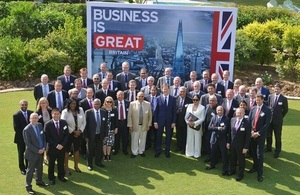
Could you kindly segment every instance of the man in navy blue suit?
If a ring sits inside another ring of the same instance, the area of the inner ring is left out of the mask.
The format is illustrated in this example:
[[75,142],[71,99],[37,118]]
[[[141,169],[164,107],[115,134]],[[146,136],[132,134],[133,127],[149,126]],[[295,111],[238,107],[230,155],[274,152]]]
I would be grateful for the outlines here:
[[175,127],[176,119],[176,98],[168,94],[170,89],[168,84],[164,83],[162,86],[162,90],[163,94],[158,97],[157,100],[157,106],[154,115],[154,126],[157,130],[158,128],[157,135],[156,145],[155,148],[156,152],[155,157],[157,158],[161,155],[162,136],[164,128],[165,128],[166,132],[166,139],[165,144],[166,142],[165,154],[167,158],[170,158],[170,149],[172,137],[173,128]]
[[72,75],[71,74],[71,69],[70,65],[66,65],[64,68],[64,74],[60,76],[57,77],[57,80],[60,80],[62,84],[62,89],[66,91],[68,91],[73,88],[74,88],[74,82],[76,78],[76,76]]
[[268,104],[268,97],[270,94],[270,93],[269,89],[263,86],[263,82],[261,78],[256,78],[255,84],[257,88],[257,94],[262,94],[264,99],[264,102],[267,106]]
[[249,114],[249,120],[252,127],[251,130],[251,136],[250,147],[252,152],[253,162],[254,162],[253,167],[247,172],[251,173],[258,172],[258,176],[257,178],[259,182],[263,182],[263,163],[264,157],[263,159],[264,145],[265,139],[267,134],[267,130],[269,127],[271,119],[271,110],[264,104],[263,103],[264,98],[262,94],[257,94],[256,97],[256,106],[254,106],[251,110]]

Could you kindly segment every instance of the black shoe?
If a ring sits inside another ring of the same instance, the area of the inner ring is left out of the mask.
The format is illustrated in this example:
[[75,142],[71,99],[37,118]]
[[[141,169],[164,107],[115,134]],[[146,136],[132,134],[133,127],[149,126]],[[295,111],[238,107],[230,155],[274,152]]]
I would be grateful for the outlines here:
[[229,171],[228,173],[228,177],[229,176],[236,174],[236,171]]
[[156,153],[154,157],[157,158],[160,156],[160,153]]
[[107,160],[110,161],[111,161],[111,156],[109,155],[107,155]]
[[59,178],[58,179],[63,182],[67,182],[68,180],[63,177]]
[[209,166],[204,169],[208,170],[215,169],[215,166]]
[[128,152],[127,151],[123,151],[124,156],[125,155],[128,155]]
[[95,165],[102,168],[106,166],[101,163],[98,163]]
[[224,176],[228,175],[228,171],[223,171],[222,174],[222,176]]
[[118,150],[114,150],[116,151],[113,151],[113,155],[117,155],[119,151]]
[[272,152],[272,149],[270,148],[265,148],[264,151],[267,152]]
[[279,153],[274,153],[273,157],[276,158],[280,157],[279,156]]
[[34,192],[33,189],[31,187],[27,187],[29,188],[26,188],[26,190],[28,193],[29,194],[35,194],[35,190]]
[[36,182],[36,186],[37,185],[41,187],[49,187],[49,184],[46,184],[46,183],[42,181],[43,182]]
[[236,179],[236,181],[241,181],[242,180],[244,176],[242,175],[238,175]]
[[210,158],[208,157],[203,161],[206,162],[210,162]]
[[55,185],[55,180],[50,180],[49,183],[51,185]]
[[141,154],[140,155],[140,156],[145,157],[145,154],[143,153]]
[[135,158],[137,156],[133,154],[132,153],[131,158]]
[[94,170],[92,169],[94,168],[89,166],[86,168],[90,171]]
[[22,170],[21,173],[22,175],[26,175],[26,170]]
[[165,154],[166,158],[170,158],[170,156],[171,158],[170,153],[166,153],[168,154]]
[[253,173],[257,171],[255,168],[251,168],[248,172],[249,173]]
[[257,180],[259,181],[257,182],[262,182],[263,181],[263,177],[261,176],[259,176]]

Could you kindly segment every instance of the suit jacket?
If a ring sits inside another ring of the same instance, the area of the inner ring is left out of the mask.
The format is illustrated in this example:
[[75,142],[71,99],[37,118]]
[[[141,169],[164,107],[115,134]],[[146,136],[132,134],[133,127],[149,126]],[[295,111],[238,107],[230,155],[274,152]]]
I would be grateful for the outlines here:
[[[43,119],[43,114],[41,109],[35,112],[38,114],[39,118],[38,122],[42,124],[43,128],[45,123]],[[49,107],[47,110],[51,121],[52,118],[51,111],[52,111]]]
[[[100,82],[102,82],[103,78],[106,78],[107,73],[102,73],[101,70],[98,74],[100,78]],[[103,74],[104,74],[104,75],[103,76]]]
[[206,94],[204,92],[200,90],[199,92],[193,91],[189,92],[188,95],[191,99],[195,94],[197,94],[201,97],[200,98],[204,95]]
[[[132,127],[134,131],[138,131],[139,129],[139,107],[140,103],[137,99],[136,101],[131,102],[129,107],[128,114],[127,126],[130,127]],[[152,126],[152,114],[150,102],[144,101],[142,103],[143,114],[142,127],[142,131],[146,131],[149,130],[149,127]]]
[[170,95],[169,94],[169,99],[167,107],[165,106],[164,101],[165,99],[163,95],[159,95],[157,99],[157,104],[154,115],[154,123],[158,123],[159,126],[164,125],[170,126],[172,123],[176,123],[176,98]]
[[[93,80],[90,78],[86,78],[86,86],[92,85],[93,84]],[[84,87],[83,78],[81,78],[82,82],[82,87]],[[86,88],[86,87],[85,86],[85,88]]]
[[121,84],[122,91],[123,90],[127,90],[129,88],[128,83],[130,80],[134,80],[136,76],[132,73],[130,72],[128,72],[127,79],[128,77],[126,85],[125,83],[125,76],[123,72],[120,73],[116,75],[116,80],[120,82]]
[[[141,90],[142,87],[144,87],[142,84],[142,78],[140,77],[136,77],[135,80],[137,85],[136,89],[139,90]],[[145,79],[146,82],[145,83],[146,85],[145,86],[147,86],[147,76]]]
[[[233,98],[239,102],[243,101],[244,99],[246,102],[247,97],[248,99],[249,97],[246,93],[244,97],[239,94],[237,95]],[[248,101],[247,104],[249,107]]]
[[[167,83],[167,78],[164,76],[163,76],[159,78],[157,82],[157,87],[161,89],[164,83]],[[174,77],[170,76],[169,79],[170,77],[170,87],[173,83]]]
[[[24,141],[26,146],[25,155],[25,159],[33,161],[37,161],[42,154],[40,154],[38,153],[41,148],[40,147],[39,141],[37,135],[33,126],[31,125],[33,124],[28,124],[24,129],[23,133]],[[37,126],[39,130],[39,137],[40,135],[43,143],[43,148],[45,148],[46,144],[46,138],[43,129],[42,124],[38,123]]]
[[[125,109],[125,117],[127,118],[125,118],[127,122],[128,111],[130,103],[129,101],[124,99],[124,102],[123,109]],[[115,105],[118,111],[118,116],[120,116],[119,109],[118,110],[119,106],[119,100],[115,100],[114,103],[115,101]]]
[[[260,135],[260,136],[263,140],[266,136],[267,130],[269,126],[271,119],[271,111],[267,106],[263,104],[261,108],[260,113],[256,126],[256,131],[258,131]],[[251,125],[252,129],[253,128],[255,117],[257,109],[258,106],[254,106],[250,111],[249,116],[249,121]]]
[[61,151],[56,148],[58,144],[62,145],[64,147],[63,150],[64,152],[64,149],[68,141],[69,134],[68,125],[66,121],[61,119],[59,121],[59,134],[58,134],[54,120],[51,120],[45,123],[44,130],[46,134],[46,140],[48,143],[48,153],[51,154],[55,154],[61,152]]
[[20,144],[24,143],[23,135],[23,131],[25,127],[29,124],[29,121],[30,115],[34,112],[30,110],[27,110],[27,121],[25,118],[22,111],[20,110],[14,114],[13,117],[13,122],[15,134],[14,139],[14,143]]
[[[227,89],[233,89],[234,85],[234,83],[229,80],[226,82],[228,82],[227,87]],[[224,86],[225,89],[225,84],[224,80],[220,81],[219,83]],[[226,91],[225,90],[225,92],[226,92]]]
[[103,105],[104,101],[107,96],[111,96],[113,99],[117,99],[116,98],[115,92],[109,89],[107,91],[107,95],[105,94],[103,89],[99,89],[101,90],[97,90],[95,94],[95,98],[97,98],[101,100],[101,106]]
[[217,82],[215,89],[217,94],[221,95],[223,99],[224,98],[226,97],[225,94],[225,88],[222,84],[218,83]]
[[[148,85],[142,88],[141,89],[140,91],[144,93],[145,97],[150,95],[150,93],[151,91],[149,86]],[[157,95],[160,95],[161,91],[160,89],[157,89]]]
[[101,84],[98,85],[98,89],[96,90],[96,88],[94,84],[89,85],[88,87],[93,89],[94,95],[96,91],[100,89],[102,88]]
[[86,89],[82,87],[80,91],[77,92],[79,92],[78,95],[78,99],[81,100],[85,98],[86,96]]
[[[208,130],[213,131],[211,132],[215,132],[211,135],[214,136],[219,140],[222,140],[225,144],[227,141],[227,139],[229,131],[229,123],[230,119],[226,116],[224,114],[221,118],[221,120],[219,123],[218,117],[219,116],[215,115],[211,118],[211,120],[208,126]],[[221,127],[221,130],[217,129],[220,127]]]
[[275,102],[275,98],[276,98],[275,94],[273,94],[269,96],[268,100],[268,104],[272,112],[272,122],[276,124],[282,124],[284,118],[288,111],[288,102],[286,97],[281,94],[280,93],[277,102]]
[[212,117],[216,115],[217,114],[216,110],[217,106],[213,107],[209,107],[211,106],[207,104],[205,107],[205,115],[204,126],[205,130],[208,130],[208,127]]
[[[80,100],[79,104],[80,108],[81,106],[84,112],[90,109],[91,109],[89,100],[87,99],[89,98],[85,98],[81,100]],[[93,102],[93,98],[92,101]],[[91,104],[93,105],[93,103]]]
[[194,82],[195,82],[197,81],[192,82],[190,79],[188,82],[187,80],[184,84],[184,87],[188,88],[187,89],[188,94],[189,92],[193,91],[192,88]]
[[[268,98],[270,94],[270,93],[269,89],[265,87],[261,87],[260,93],[263,95],[264,99],[264,103],[268,104],[266,103],[268,103]],[[259,94],[259,91],[258,92]]]
[[[246,98],[245,100],[247,103],[248,109],[250,112],[251,108],[251,98],[249,97],[250,98]],[[254,102],[253,107],[256,106],[256,101],[254,97]]]
[[[58,105],[56,103],[56,91],[54,90],[52,91],[48,94],[47,99],[49,103],[49,107],[54,108],[58,108]],[[69,96],[67,92],[63,90],[61,91],[62,93],[63,98],[62,102],[63,100],[62,104],[63,104],[65,100],[69,98]]]
[[187,96],[184,98],[184,102],[182,108],[180,104],[181,102],[181,97],[179,96],[177,97],[176,98],[176,127],[177,125],[184,126],[186,125],[185,119],[186,109],[188,105],[192,103],[192,99],[191,98]]
[[[235,112],[235,111],[239,106],[238,101],[234,99],[232,99],[231,106],[229,112],[228,112],[227,117],[230,119],[232,118]],[[226,112],[227,108],[227,104],[228,100],[229,99],[225,98],[223,100],[222,106],[224,109],[224,113],[226,113],[227,111]]]
[[[34,97],[36,101],[39,101],[40,98],[44,97],[43,94],[43,87],[42,83],[40,83],[34,86]],[[48,83],[48,93],[52,91],[53,89],[54,91],[54,85],[50,83]]]
[[249,122],[246,118],[243,118],[241,122],[239,127],[236,129],[235,125],[237,121],[237,117],[235,117],[231,119],[230,126],[230,133],[227,142],[231,144],[230,148],[231,147],[237,148],[241,150],[245,148],[246,149],[248,149],[251,138],[251,126]]
[[58,76],[57,79],[58,80],[60,80],[62,84],[62,89],[66,91],[68,91],[73,88],[74,88],[74,82],[76,78],[76,76],[72,75],[69,76],[69,82],[66,82],[66,78],[65,75],[60,75],[62,76]]
[[[145,96],[146,101],[147,101],[151,104],[152,118],[153,118],[152,122],[154,122],[154,114],[157,107],[157,100],[159,96],[158,95],[153,97],[150,95],[149,96]],[[154,98],[153,101],[152,103],[152,98]]]
[[[96,132],[97,120],[95,116],[95,111],[94,109],[90,109],[85,112],[86,122],[86,124],[84,133],[84,137],[89,139],[89,142],[94,142],[94,141],[96,137]],[[103,139],[107,134],[107,114],[105,110],[99,109],[100,115],[101,124],[100,127],[100,137],[103,141]]]
[[[206,93],[207,93],[207,91],[204,79],[200,79],[202,80],[199,80],[201,84],[200,90]],[[209,79],[208,78],[208,83],[206,84],[213,82]]]
[[115,92],[120,91],[118,90],[122,90],[122,87],[120,82],[116,80],[112,80],[111,82],[112,82],[112,87],[111,85],[109,82],[109,87],[111,87],[113,88],[108,88],[114,91]]
[[[114,130],[114,129],[118,128],[118,112],[117,108],[113,108],[110,112],[110,119],[111,123],[110,126],[110,130]],[[108,117],[109,111],[108,113],[107,109],[106,111],[107,119]],[[109,130],[108,127],[109,128],[107,125],[106,129],[107,127],[107,130]],[[110,124],[106,124],[108,125]]]
[[72,112],[67,110],[67,108],[62,111],[61,118],[62,119],[66,121],[68,125],[69,132],[70,134],[75,130],[82,130],[80,131],[84,132],[86,123],[85,116],[85,114],[82,108],[80,106],[79,108],[79,113],[77,113],[77,123],[76,125],[74,117],[72,113]]
[[[201,105],[206,106],[208,103],[209,105],[209,96],[211,95],[207,94],[204,94],[206,95],[202,95],[200,99],[200,101]],[[221,95],[215,93],[214,95],[217,97],[217,103],[218,105],[222,105],[223,99]]]
[[[124,99],[129,100],[127,101],[131,101],[130,93],[131,95],[130,90],[126,90],[125,92],[124,90]],[[140,91],[136,90],[135,91],[135,98],[138,98],[137,97],[137,93]],[[135,101],[137,99],[133,100]]]
[[178,86],[177,89],[177,95],[175,96],[174,95],[176,87],[173,85],[171,86],[170,87],[170,95],[172,95],[172,96],[177,97],[179,94],[179,88],[182,86]]

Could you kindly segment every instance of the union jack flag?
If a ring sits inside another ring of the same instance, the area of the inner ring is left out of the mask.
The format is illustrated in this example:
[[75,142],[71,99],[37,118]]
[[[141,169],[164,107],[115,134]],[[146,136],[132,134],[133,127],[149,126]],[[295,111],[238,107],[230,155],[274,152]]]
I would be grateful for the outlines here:
[[219,75],[219,79],[222,80],[223,78],[223,71],[229,70],[231,74],[229,79],[232,80],[232,76],[234,64],[234,51],[236,24],[236,19],[233,12],[229,11],[215,11],[214,14],[213,26],[212,39],[211,58],[211,62],[210,69],[211,73],[216,73]]

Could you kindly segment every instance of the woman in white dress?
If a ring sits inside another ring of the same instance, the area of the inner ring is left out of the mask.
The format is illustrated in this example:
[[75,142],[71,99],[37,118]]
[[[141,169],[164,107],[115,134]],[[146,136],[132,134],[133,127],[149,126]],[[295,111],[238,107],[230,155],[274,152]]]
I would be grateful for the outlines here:
[[192,97],[193,103],[194,104],[189,104],[186,110],[185,120],[187,124],[187,133],[186,152],[186,156],[192,156],[195,158],[199,158],[201,155],[202,135],[202,124],[205,118],[205,107],[200,104],[200,97],[197,93]]

